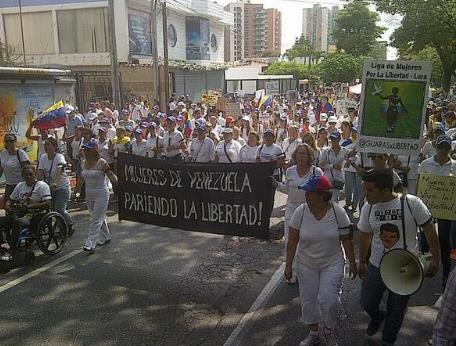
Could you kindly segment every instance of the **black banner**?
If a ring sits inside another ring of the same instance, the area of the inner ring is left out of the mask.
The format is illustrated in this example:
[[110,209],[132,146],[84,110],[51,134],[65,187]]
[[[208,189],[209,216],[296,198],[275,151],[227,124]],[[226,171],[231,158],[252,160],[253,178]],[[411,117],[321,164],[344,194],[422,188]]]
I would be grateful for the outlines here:
[[272,177],[275,163],[241,164],[186,163],[146,158],[123,153],[119,153],[118,162],[119,196],[119,219],[201,232],[231,235],[248,236],[267,239],[269,234],[269,223],[273,200]]

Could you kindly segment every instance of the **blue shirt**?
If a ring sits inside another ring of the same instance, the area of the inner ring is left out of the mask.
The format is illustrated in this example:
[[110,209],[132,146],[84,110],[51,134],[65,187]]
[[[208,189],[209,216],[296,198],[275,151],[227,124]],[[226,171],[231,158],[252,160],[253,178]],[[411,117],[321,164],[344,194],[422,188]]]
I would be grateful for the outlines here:
[[67,131],[67,135],[70,136],[74,136],[75,134],[75,129],[79,126],[83,126],[84,122],[82,117],[80,115],[76,114],[73,118],[73,119],[68,118]]

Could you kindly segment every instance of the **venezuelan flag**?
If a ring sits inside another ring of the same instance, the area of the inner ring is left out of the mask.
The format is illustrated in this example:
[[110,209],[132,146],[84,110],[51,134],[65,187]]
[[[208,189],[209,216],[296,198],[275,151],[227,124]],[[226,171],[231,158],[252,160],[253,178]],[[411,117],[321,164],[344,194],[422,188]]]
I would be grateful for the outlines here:
[[64,103],[61,101],[56,103],[47,109],[41,114],[40,114],[38,118],[33,121],[33,125],[35,128],[43,130],[59,128],[60,127],[65,126],[66,122],[66,118],[65,109]]
[[272,95],[264,95],[260,100],[258,108],[259,108],[263,106],[265,107],[272,106],[273,99]]

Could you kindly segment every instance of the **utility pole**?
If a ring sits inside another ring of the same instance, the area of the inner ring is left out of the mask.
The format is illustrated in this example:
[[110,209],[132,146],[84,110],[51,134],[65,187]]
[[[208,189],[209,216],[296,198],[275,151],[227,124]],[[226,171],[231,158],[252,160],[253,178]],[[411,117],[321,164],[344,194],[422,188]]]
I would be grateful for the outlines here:
[[21,37],[22,49],[24,66],[27,66],[26,56],[25,45],[24,33],[23,24],[22,8],[22,4],[21,0],[18,0],[19,12],[20,21]]
[[164,92],[164,99],[161,103],[162,107],[168,111],[169,99],[169,72],[168,49],[168,32],[167,27],[168,29],[167,18],[167,11],[166,0],[163,0],[162,7],[163,29],[163,37],[164,59],[163,71],[164,79],[164,86],[163,84]]
[[117,55],[116,35],[115,28],[115,21],[114,0],[109,0],[109,22],[111,50],[111,63],[112,85],[112,96],[113,102],[120,110],[121,106],[120,88],[119,81],[119,73]]
[[154,74],[153,78],[154,82],[154,104],[159,101],[160,97],[159,91],[160,89],[159,66],[158,50],[157,37],[157,6],[158,0],[151,0],[151,38],[153,53],[153,62]]

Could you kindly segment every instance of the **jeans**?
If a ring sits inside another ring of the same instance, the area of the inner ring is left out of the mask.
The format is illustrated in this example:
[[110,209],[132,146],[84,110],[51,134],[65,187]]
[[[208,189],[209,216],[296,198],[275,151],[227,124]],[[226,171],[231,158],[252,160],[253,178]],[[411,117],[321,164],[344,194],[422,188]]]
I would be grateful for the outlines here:
[[[373,321],[381,322],[384,316],[379,306],[384,294],[387,289],[382,280],[380,270],[369,263],[367,267],[366,275],[362,281],[361,300],[361,304],[363,308],[369,315]],[[395,343],[403,321],[409,299],[409,296],[400,296],[388,290],[387,305],[382,340],[385,343],[393,344]]]
[[347,205],[352,205],[353,208],[356,208],[359,202],[360,198],[361,180],[361,176],[356,172],[345,171],[345,200]]
[[51,191],[52,198],[53,210],[57,212],[63,216],[68,226],[72,226],[73,225],[73,221],[66,209],[68,201],[70,198],[71,191],[69,186],[68,188],[64,188]]

